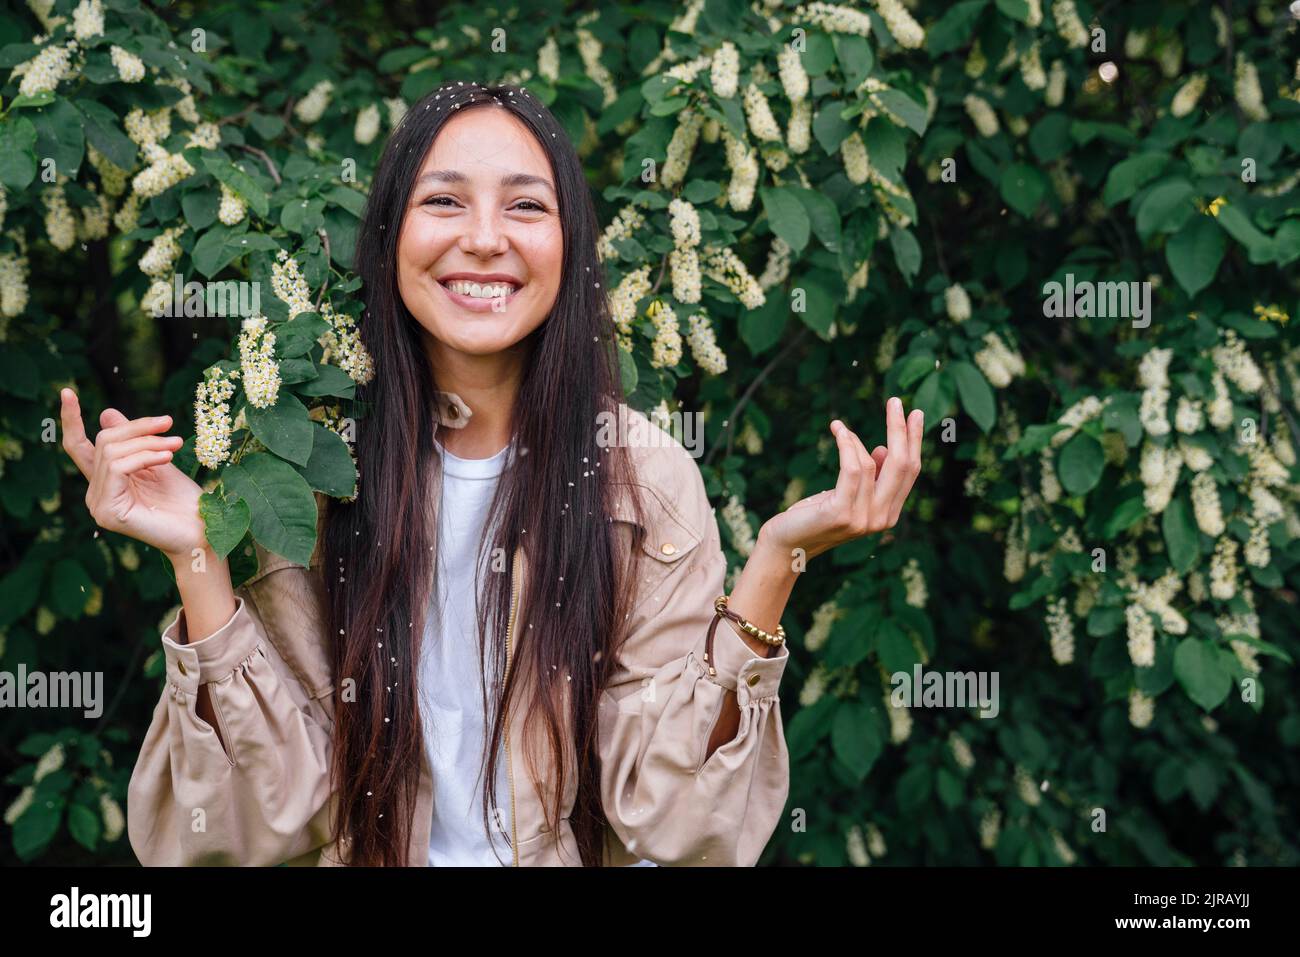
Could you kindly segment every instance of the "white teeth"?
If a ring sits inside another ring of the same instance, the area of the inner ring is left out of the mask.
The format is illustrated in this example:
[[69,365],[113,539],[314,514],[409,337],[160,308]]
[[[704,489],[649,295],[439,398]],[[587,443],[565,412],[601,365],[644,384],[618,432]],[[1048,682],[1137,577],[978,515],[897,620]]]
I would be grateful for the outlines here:
[[465,280],[452,280],[443,284],[451,291],[459,294],[482,299],[504,298],[515,291],[515,287],[505,283],[482,284]]

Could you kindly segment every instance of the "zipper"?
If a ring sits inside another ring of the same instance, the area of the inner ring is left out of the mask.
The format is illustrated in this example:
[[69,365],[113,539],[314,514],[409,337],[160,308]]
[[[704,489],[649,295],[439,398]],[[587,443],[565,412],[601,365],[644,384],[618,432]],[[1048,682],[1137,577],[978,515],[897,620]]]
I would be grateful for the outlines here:
[[[516,824],[516,795],[511,758],[509,728],[510,721],[507,713],[505,724],[505,745],[510,797],[512,866],[519,867],[519,857]],[[505,677],[503,681],[503,693],[510,674],[512,654],[512,635],[516,618],[519,576],[519,551],[517,546],[514,556],[512,566],[511,597],[511,606],[506,635],[506,658]]]

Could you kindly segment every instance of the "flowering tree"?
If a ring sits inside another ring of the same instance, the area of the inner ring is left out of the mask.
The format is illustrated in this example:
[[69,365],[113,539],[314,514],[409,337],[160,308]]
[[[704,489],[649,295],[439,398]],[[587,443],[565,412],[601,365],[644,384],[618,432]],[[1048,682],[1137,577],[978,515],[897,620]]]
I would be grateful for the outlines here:
[[[518,82],[550,106],[578,145],[607,225],[600,242],[629,402],[670,428],[676,412],[703,420],[707,450],[700,462],[736,572],[754,543],[755,518],[833,483],[837,458],[823,426],[833,416],[871,432],[890,394],[926,410],[926,475],[896,533],[841,547],[808,568],[785,622],[794,647],[784,701],[793,769],[789,816],[769,847],[770,858],[809,863],[1294,863],[1300,711],[1284,690],[1295,683],[1297,558],[1295,279],[1287,267],[1300,256],[1300,81],[1295,22],[1282,9],[991,0],[856,3],[696,0],[666,11],[634,5],[592,12],[472,7],[412,23],[374,3],[346,9],[300,2],[157,9],[129,0],[35,0],[0,18],[0,211],[0,505],[6,513],[0,599],[0,670],[97,669],[111,692],[91,722],[27,711],[6,747],[12,853],[25,860],[93,853],[125,859],[120,802],[162,672],[157,623],[174,599],[163,561],[90,523],[57,443],[57,387],[75,382],[88,407],[194,416],[180,463],[201,482],[208,539],[241,579],[256,569],[252,542],[305,564],[315,544],[318,496],[354,496],[354,387],[378,373],[356,331],[360,285],[351,271],[359,216],[384,136],[417,98],[447,81]],[[897,707],[893,677],[917,669],[998,676],[999,709]],[[214,286],[237,298],[245,283],[266,291],[251,308],[212,315]]]

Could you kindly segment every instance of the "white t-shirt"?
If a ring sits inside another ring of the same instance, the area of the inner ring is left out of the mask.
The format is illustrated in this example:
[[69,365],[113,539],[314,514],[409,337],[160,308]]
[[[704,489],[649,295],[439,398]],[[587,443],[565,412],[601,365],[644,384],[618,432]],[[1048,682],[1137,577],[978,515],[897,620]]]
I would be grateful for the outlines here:
[[[474,566],[498,480],[513,449],[513,442],[488,459],[467,460],[454,455],[437,443],[443,462],[443,481],[438,523],[436,594],[426,617],[420,672],[420,694],[424,726],[424,743],[433,779],[433,814],[428,860],[429,866],[495,866],[512,863],[509,788],[504,747],[499,750],[494,794],[501,817],[485,832],[482,819],[482,751],[488,731],[482,700]],[[491,557],[489,552],[481,558],[482,578],[486,586]],[[489,682],[490,693],[500,691],[494,682]],[[654,866],[652,862],[640,861],[637,866]]]
[[[497,866],[511,863],[509,788],[503,746],[498,754],[495,796],[502,820],[493,822],[495,854],[482,821],[482,751],[488,732],[482,698],[474,567],[492,498],[512,445],[486,459],[464,460],[438,446],[444,462],[442,496],[438,522],[436,594],[427,612],[420,671],[421,706],[425,727],[424,743],[433,778],[433,817],[428,860],[429,866]],[[490,573],[490,554],[483,559],[483,583]],[[495,685],[489,682],[489,694],[495,693]]]

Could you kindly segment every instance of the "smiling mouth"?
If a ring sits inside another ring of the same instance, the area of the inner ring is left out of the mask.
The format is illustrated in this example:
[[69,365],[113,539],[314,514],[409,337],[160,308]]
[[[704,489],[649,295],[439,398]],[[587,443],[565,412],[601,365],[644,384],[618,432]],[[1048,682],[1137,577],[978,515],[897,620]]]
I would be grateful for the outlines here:
[[456,297],[464,299],[488,301],[496,299],[508,299],[517,293],[523,286],[508,282],[498,282],[480,283],[468,280],[455,279],[451,280],[438,280],[441,286]]

